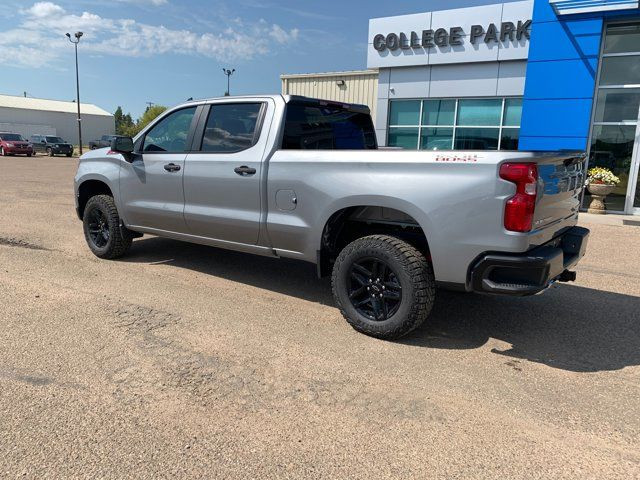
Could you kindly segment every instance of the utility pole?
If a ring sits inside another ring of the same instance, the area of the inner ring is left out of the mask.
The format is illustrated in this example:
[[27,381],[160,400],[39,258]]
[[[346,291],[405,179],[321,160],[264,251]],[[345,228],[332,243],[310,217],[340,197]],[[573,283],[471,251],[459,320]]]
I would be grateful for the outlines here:
[[227,77],[227,90],[225,94],[225,96],[230,96],[230,77],[235,71],[235,69],[230,69],[222,68],[222,69],[224,73]]
[[77,114],[78,130],[79,150],[80,156],[83,153],[82,138],[81,120],[80,103],[79,84],[78,61],[78,44],[80,40],[84,33],[80,31],[74,34],[75,41],[72,39],[70,33],[65,33],[70,42],[74,44],[75,50],[75,60],[76,76],[77,104]]

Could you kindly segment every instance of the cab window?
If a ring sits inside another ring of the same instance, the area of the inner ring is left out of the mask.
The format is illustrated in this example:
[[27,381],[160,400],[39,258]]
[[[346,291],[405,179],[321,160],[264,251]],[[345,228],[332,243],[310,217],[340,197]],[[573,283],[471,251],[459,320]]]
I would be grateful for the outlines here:
[[201,151],[216,153],[230,153],[244,150],[254,145],[256,138],[256,129],[262,103],[240,103],[236,104],[226,103],[211,105],[202,140]]
[[190,128],[196,109],[196,107],[190,107],[173,112],[162,119],[147,132],[145,136],[143,147],[143,152],[165,152],[176,153],[185,152],[189,147],[186,143]]

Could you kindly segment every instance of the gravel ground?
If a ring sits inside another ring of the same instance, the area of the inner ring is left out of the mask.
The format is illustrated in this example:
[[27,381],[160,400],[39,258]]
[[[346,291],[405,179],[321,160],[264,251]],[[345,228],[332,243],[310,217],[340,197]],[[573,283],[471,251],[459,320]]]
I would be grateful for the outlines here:
[[640,479],[640,228],[593,225],[589,251],[578,268],[578,281],[552,288],[543,295],[521,299],[477,296],[440,292],[430,323],[398,343],[379,341],[352,331],[333,306],[328,281],[315,279],[313,265],[251,256],[151,237],[136,240],[129,256],[119,261],[100,261],[89,252],[73,209],[72,183],[76,162],[75,158],[0,158],[0,478],[488,478]]

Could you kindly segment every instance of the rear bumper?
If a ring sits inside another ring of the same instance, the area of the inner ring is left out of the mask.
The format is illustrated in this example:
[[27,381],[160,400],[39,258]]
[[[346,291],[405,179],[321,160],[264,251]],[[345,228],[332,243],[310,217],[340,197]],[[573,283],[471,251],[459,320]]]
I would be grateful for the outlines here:
[[567,270],[576,264],[585,254],[590,230],[580,227],[573,227],[563,234],[549,242],[525,253],[520,254],[498,253],[489,253],[481,255],[471,269],[471,289],[477,292],[520,296],[536,294],[550,286],[553,282],[571,280],[575,277]]

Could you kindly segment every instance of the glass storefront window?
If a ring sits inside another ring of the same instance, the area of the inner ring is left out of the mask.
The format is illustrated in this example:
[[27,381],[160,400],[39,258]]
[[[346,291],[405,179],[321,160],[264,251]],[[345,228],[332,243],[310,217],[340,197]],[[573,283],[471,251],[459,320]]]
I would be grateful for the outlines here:
[[500,150],[518,150],[519,136],[519,128],[503,128],[501,135]]
[[458,106],[457,125],[462,126],[491,126],[500,125],[502,104],[502,99],[466,99],[458,101]]
[[509,98],[505,99],[505,103],[502,126],[520,126],[521,121],[522,109],[522,99],[518,98]]
[[602,60],[602,66],[600,80],[600,85],[640,85],[640,55],[629,55],[627,56],[620,56],[604,57]]
[[[593,130],[589,161],[589,168],[597,166],[610,169],[620,180],[613,193],[608,196],[606,200],[608,210],[617,211],[624,211],[626,194],[629,178],[636,129],[636,125],[596,125]],[[590,197],[585,193],[585,205],[590,204]]]
[[394,100],[390,102],[387,145],[409,149],[440,150],[458,149],[469,150],[517,150],[522,109],[522,98],[465,98],[454,99]]
[[454,149],[467,150],[497,150],[498,148],[499,136],[500,128],[472,128],[466,127],[464,128],[457,128],[455,138]]
[[388,146],[395,147],[399,147],[407,149],[412,149],[414,150],[418,148],[418,143],[419,127],[414,127],[410,128],[406,127],[390,127],[388,134]]
[[[606,209],[613,212],[640,213],[640,181],[638,175],[640,164],[640,146],[637,141],[640,130],[640,21],[631,23],[613,23],[606,26],[604,42],[598,75],[599,81],[595,103],[588,164],[589,168],[598,166],[610,169],[621,181],[605,199]],[[584,194],[582,207],[587,208],[592,200],[587,188]]]
[[421,129],[420,140],[420,149],[427,150],[448,150],[452,148],[453,132],[453,128],[436,128],[424,127]]
[[613,53],[640,52],[640,24],[637,23],[633,24],[615,24],[607,26],[604,50],[604,54]]
[[389,125],[418,125],[420,118],[420,100],[412,100],[410,101],[395,101],[391,102],[391,105],[389,119]]
[[640,105],[640,88],[634,89],[625,88],[623,89],[600,89],[597,100],[594,122],[624,122],[628,121],[637,122]]
[[423,102],[422,125],[453,125],[454,123],[456,100],[426,100]]

